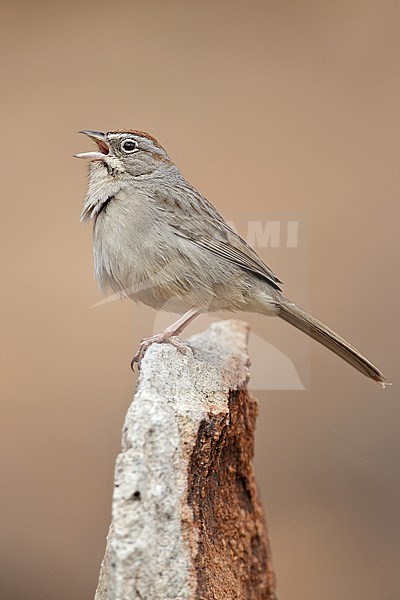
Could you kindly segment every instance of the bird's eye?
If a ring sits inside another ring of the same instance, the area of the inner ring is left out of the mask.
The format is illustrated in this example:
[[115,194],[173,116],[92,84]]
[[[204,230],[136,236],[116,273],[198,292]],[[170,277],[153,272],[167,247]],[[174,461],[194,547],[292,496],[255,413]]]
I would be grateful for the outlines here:
[[121,143],[121,149],[126,153],[132,153],[136,151],[138,146],[137,142],[133,140],[129,139],[125,140]]

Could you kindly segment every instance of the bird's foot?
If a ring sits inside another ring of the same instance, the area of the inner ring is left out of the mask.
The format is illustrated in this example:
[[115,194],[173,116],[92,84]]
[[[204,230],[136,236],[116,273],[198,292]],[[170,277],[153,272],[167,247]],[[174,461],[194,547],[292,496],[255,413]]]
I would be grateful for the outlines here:
[[134,356],[131,362],[131,368],[133,372],[136,363],[140,370],[140,364],[143,357],[148,348],[154,343],[169,343],[178,349],[181,353],[186,354],[190,351],[190,345],[185,341],[180,338],[175,336],[170,332],[166,330],[158,334],[156,334],[148,338],[145,338],[140,342],[138,350]]

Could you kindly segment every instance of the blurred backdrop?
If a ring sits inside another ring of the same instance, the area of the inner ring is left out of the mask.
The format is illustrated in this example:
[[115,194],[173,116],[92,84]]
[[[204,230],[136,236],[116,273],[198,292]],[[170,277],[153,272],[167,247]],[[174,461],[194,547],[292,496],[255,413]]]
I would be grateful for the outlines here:
[[[128,365],[140,339],[153,332],[156,317],[151,309],[117,301],[92,308],[101,298],[93,278],[90,228],[80,226],[79,215],[86,188],[86,165],[72,158],[73,153],[90,149],[89,141],[75,133],[80,129],[138,128],[152,132],[164,144],[187,178],[226,214],[299,214],[308,232],[298,252],[261,252],[285,283],[285,291],[356,344],[396,383],[384,391],[298,332],[277,320],[251,316],[252,328],[306,375],[305,391],[270,390],[257,392],[260,404],[257,438],[256,468],[268,522],[281,600],[393,600],[399,593],[399,417],[398,336],[400,9],[398,2],[230,1],[38,1],[31,3],[3,0],[1,7],[1,166],[2,326],[1,541],[1,597],[7,600],[86,600],[93,597],[109,522],[114,460],[119,448],[122,422],[137,380]],[[208,323],[206,316],[187,331],[196,332]]]

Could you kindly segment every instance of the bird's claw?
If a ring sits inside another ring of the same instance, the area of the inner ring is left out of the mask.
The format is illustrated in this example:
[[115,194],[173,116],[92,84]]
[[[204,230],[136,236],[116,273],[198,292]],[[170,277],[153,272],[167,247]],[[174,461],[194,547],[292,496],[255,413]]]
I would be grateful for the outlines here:
[[186,354],[191,350],[190,346],[187,342],[176,336],[169,335],[169,332],[162,332],[152,336],[148,338],[145,338],[140,342],[139,347],[131,362],[131,368],[133,372],[135,369],[135,364],[137,364],[140,370],[140,364],[143,358],[145,353],[150,346],[154,343],[169,343],[178,349],[181,353]]

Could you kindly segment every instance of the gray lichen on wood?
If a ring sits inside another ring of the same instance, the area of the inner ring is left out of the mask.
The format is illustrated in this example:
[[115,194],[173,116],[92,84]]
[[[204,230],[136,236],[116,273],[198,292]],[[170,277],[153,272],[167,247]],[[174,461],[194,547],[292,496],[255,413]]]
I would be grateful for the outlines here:
[[169,344],[153,344],[143,359],[136,392],[124,423],[121,452],[116,461],[112,520],[95,600],[219,600],[226,599],[249,600],[274,600],[276,596],[268,542],[261,506],[257,493],[252,463],[257,402],[245,389],[249,374],[247,348],[248,326],[243,322],[231,320],[215,323],[206,331],[189,339],[192,351],[185,355]]

